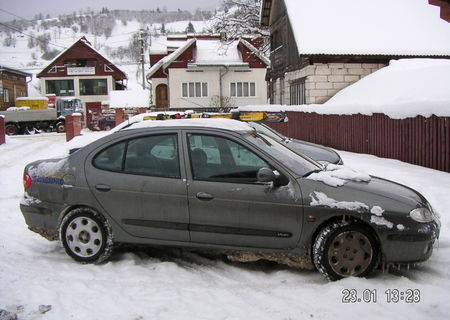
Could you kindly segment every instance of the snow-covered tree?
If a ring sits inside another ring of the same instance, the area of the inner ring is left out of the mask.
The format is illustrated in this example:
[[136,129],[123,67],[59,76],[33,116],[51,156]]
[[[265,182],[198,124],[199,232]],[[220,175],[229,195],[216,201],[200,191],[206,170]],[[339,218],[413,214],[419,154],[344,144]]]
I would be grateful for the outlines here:
[[189,22],[187,27],[186,29],[186,33],[195,33],[195,29],[193,24],[191,23],[193,22]]
[[245,35],[256,35],[260,37],[269,37],[268,29],[261,26],[259,21],[260,17],[260,12],[261,0],[222,0],[222,10],[217,13],[213,18],[212,32],[215,32],[224,34],[228,40],[237,39]]

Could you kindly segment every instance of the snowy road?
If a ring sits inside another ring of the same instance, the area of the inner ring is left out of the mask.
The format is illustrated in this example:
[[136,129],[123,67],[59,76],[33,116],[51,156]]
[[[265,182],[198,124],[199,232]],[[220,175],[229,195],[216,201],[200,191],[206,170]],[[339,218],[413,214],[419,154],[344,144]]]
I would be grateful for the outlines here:
[[[215,256],[204,256],[180,250],[138,249],[116,252],[111,262],[98,266],[77,264],[68,257],[59,243],[48,241],[27,229],[18,205],[22,194],[22,171],[25,164],[36,159],[55,156],[66,148],[65,135],[49,134],[45,135],[7,138],[7,144],[0,147],[0,308],[15,312],[20,319],[128,319],[133,320],[156,319],[368,319],[391,317],[398,319],[447,319],[450,312],[450,222],[448,209],[450,205],[450,174],[411,165],[397,161],[343,152],[341,153],[346,164],[357,169],[406,184],[422,192],[442,216],[442,226],[440,243],[430,260],[413,270],[384,274],[379,272],[371,279],[346,279],[329,284],[316,272],[297,270],[271,263],[232,263]],[[420,291],[420,302],[406,304],[405,299],[389,303],[385,292],[390,289],[416,289]],[[367,288],[376,298],[376,302],[342,303],[345,289],[355,289],[359,298]],[[39,313],[39,305],[51,305],[51,311]]]

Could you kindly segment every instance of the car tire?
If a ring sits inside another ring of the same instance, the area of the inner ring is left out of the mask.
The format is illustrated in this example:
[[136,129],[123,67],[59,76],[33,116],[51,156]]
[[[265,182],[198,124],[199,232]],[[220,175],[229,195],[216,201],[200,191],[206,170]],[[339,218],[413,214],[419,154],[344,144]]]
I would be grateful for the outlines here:
[[14,124],[10,124],[12,123],[5,125],[5,134],[10,136],[15,135],[19,133],[19,131],[18,127]]
[[328,280],[333,281],[352,276],[363,277],[370,275],[377,267],[379,262],[379,245],[371,230],[363,225],[353,222],[334,222],[321,229],[316,238],[312,249],[313,261],[316,267]]
[[61,223],[60,234],[60,238],[66,252],[70,256],[75,260],[82,263],[100,263],[108,259],[112,253],[113,246],[112,233],[112,229],[104,216],[90,209],[84,208],[79,208],[68,213],[63,219]]
[[56,132],[59,133],[64,133],[66,129],[65,128],[65,123],[61,121],[62,122],[58,122],[55,127],[56,127]]

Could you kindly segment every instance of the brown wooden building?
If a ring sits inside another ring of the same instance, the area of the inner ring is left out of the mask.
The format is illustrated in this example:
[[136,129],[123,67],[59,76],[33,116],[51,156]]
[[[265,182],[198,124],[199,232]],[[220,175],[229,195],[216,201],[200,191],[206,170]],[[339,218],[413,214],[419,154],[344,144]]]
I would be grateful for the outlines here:
[[[445,21],[445,6],[437,7],[424,1],[395,0],[397,1],[360,0],[323,1],[308,0],[262,0],[261,24],[270,27],[271,37],[271,67],[266,78],[269,82],[271,103],[292,105],[320,103],[324,103],[342,89],[352,84],[367,75],[387,65],[391,59],[410,58],[450,58],[450,24]],[[433,3],[447,4],[446,1],[429,1]]]
[[100,106],[102,101],[108,100],[108,93],[112,90],[124,90],[126,87],[126,82],[127,78],[126,74],[105,57],[98,52],[85,37],[82,37],[71,46],[62,52],[47,66],[36,76],[41,79],[41,92],[43,95],[50,94],[54,94],[58,97],[73,96],[80,98],[85,106],[93,105]]
[[15,102],[16,98],[21,97],[26,97],[28,94],[27,84],[31,79],[32,75],[28,73],[18,70],[10,68],[4,66],[0,66],[0,110],[4,110],[10,107],[15,106]]

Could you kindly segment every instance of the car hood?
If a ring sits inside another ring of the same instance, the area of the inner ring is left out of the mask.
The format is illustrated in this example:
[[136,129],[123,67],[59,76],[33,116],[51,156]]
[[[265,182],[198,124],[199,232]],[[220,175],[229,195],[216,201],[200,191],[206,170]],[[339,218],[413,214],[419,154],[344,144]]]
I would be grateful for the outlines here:
[[375,206],[379,207],[386,211],[394,213],[408,213],[413,209],[419,207],[426,207],[428,203],[426,199],[419,193],[413,189],[398,183],[378,177],[371,176],[370,181],[366,182],[347,181],[344,185],[337,187],[333,187],[319,181],[310,180],[307,178],[301,178],[298,180],[302,189],[305,204],[312,203],[317,199],[317,194],[321,193],[336,203],[359,203],[371,208]]
[[341,164],[342,162],[340,157],[337,152],[336,152],[330,148],[316,144],[300,140],[294,139],[290,139],[287,145],[295,150],[296,150],[317,161],[326,161],[335,164]]

